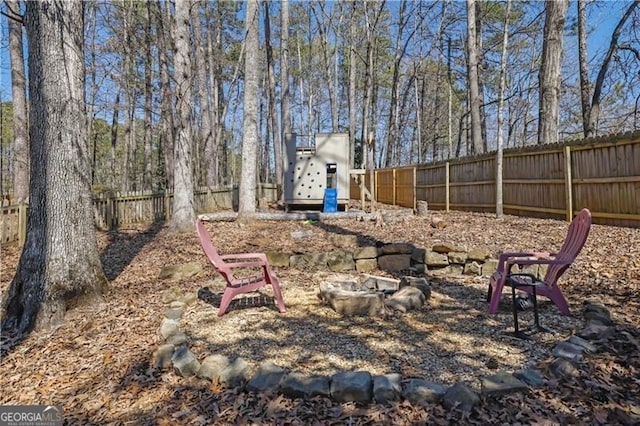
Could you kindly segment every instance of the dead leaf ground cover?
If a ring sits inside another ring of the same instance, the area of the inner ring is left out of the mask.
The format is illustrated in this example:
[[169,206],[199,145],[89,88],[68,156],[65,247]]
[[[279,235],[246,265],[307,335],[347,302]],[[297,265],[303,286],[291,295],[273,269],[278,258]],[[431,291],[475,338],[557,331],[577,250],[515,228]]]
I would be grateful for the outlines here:
[[[0,361],[0,404],[62,404],[69,424],[321,424],[510,423],[620,423],[628,420],[638,406],[640,353],[640,230],[594,225],[588,241],[576,263],[564,276],[563,284],[574,317],[561,317],[550,303],[541,304],[542,322],[556,333],[538,334],[529,342],[512,339],[503,333],[512,325],[506,302],[497,316],[487,315],[485,302],[486,280],[458,277],[433,281],[433,298],[424,309],[389,318],[343,319],[319,303],[314,293],[322,276],[316,272],[279,269],[288,313],[280,316],[272,306],[241,307],[218,319],[216,307],[200,299],[186,310],[183,321],[194,351],[202,358],[211,352],[243,357],[256,364],[269,358],[286,368],[328,374],[342,370],[366,369],[374,373],[400,372],[405,377],[422,377],[449,384],[462,379],[477,387],[478,378],[501,369],[515,369],[531,363],[546,372],[553,343],[573,333],[582,323],[581,308],[586,301],[604,303],[611,311],[619,330],[603,350],[581,365],[581,376],[576,379],[556,379],[547,374],[544,386],[525,395],[519,394],[483,400],[481,406],[468,415],[446,411],[439,405],[416,406],[403,402],[385,406],[332,403],[329,399],[293,400],[273,395],[256,395],[221,389],[198,379],[186,379],[150,368],[151,355],[160,341],[157,330],[165,308],[161,292],[173,286],[195,292],[207,286],[214,292],[223,290],[210,268],[204,276],[175,283],[157,280],[158,273],[164,265],[191,262],[207,263],[194,234],[171,236],[160,223],[99,235],[103,263],[112,287],[103,304],[69,311],[65,322],[52,330],[33,333]],[[373,223],[344,219],[322,222],[260,222],[242,228],[228,221],[206,224],[221,253],[274,250],[292,253],[332,251],[331,233],[356,234],[361,245],[406,242],[427,248],[440,241],[471,247],[485,247],[492,251],[546,250],[560,246],[567,228],[567,222],[508,216],[499,222],[490,215],[454,212],[440,215],[449,225],[443,229],[431,229],[428,217],[413,217],[403,223],[377,227]],[[0,289],[4,293],[14,273],[19,255],[17,247],[3,247]],[[290,239],[291,230],[313,230],[311,239],[299,240]]]

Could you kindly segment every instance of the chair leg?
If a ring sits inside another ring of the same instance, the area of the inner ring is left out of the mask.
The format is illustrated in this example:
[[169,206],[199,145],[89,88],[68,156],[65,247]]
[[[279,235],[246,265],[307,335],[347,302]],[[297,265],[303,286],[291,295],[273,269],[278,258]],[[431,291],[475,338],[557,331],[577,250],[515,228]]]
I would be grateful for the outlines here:
[[493,285],[492,287],[491,281],[488,286],[487,301],[488,302],[492,301],[491,300],[493,289]]
[[218,316],[223,316],[228,308],[231,301],[236,294],[230,288],[226,288],[223,294],[222,301],[221,299],[220,307],[218,312]]
[[274,276],[271,276],[271,283],[274,293],[279,312],[285,314],[286,310],[280,287],[278,278]]
[[497,311],[501,296],[502,290],[504,286],[504,277],[500,276],[496,278],[496,274],[490,278],[490,285],[493,289],[490,299],[489,304],[489,308],[488,310],[490,314],[495,314]]
[[568,304],[564,296],[560,290],[556,285],[550,289],[546,295],[559,309],[563,315],[571,315],[569,309]]

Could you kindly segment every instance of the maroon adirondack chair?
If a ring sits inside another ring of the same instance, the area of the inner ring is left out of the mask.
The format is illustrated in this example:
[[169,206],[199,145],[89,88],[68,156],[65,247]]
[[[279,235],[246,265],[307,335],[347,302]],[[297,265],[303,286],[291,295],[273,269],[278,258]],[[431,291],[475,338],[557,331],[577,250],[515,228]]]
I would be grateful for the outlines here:
[[[196,227],[200,242],[205,254],[214,267],[226,281],[226,285],[220,305],[218,315],[223,316],[233,298],[240,294],[253,292],[268,285],[272,286],[277,306],[281,314],[286,311],[278,279],[272,270],[264,253],[251,253],[219,255],[212,241],[208,232],[200,220],[196,220]],[[233,271],[241,268],[245,271],[260,271],[248,277],[236,277]]]
[[[558,285],[558,280],[574,261],[584,245],[589,234],[591,223],[591,212],[585,208],[579,212],[570,224],[565,240],[560,250],[556,253],[527,252],[519,253],[504,253],[500,255],[497,270],[490,279],[488,294],[487,298],[489,303],[489,313],[495,314],[499,304],[503,288],[506,285],[531,294],[535,286],[536,296],[542,295],[553,301],[563,315],[570,315],[568,304]],[[531,265],[548,265],[546,274],[542,280],[531,274],[519,273],[512,273],[511,270],[514,265],[522,266]]]

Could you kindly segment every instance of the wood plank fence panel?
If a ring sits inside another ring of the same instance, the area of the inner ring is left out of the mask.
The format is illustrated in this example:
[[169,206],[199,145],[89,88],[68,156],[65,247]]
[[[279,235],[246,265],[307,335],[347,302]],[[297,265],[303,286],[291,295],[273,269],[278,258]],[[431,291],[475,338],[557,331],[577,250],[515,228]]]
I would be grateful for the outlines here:
[[396,169],[395,183],[396,187],[395,196],[397,205],[414,209],[416,208],[415,201],[415,175],[416,171],[415,167],[408,167]]
[[381,203],[394,205],[395,203],[394,190],[395,186],[394,177],[394,169],[382,169],[376,171],[376,201]]
[[446,171],[445,162],[437,165],[421,165],[416,167],[416,185],[415,194],[417,200],[427,201],[429,208],[445,209],[446,197]]

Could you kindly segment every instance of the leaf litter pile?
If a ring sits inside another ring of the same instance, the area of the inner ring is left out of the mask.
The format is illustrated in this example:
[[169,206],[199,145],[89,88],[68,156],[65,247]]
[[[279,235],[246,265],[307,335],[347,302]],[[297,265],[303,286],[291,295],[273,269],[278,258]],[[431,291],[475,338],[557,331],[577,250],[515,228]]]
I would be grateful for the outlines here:
[[[194,293],[206,289],[219,294],[224,288],[203,254],[195,234],[170,235],[162,223],[98,234],[102,260],[112,287],[103,304],[68,311],[65,322],[50,330],[35,332],[4,356],[0,363],[0,404],[62,404],[66,421],[76,424],[439,424],[461,423],[472,424],[633,424],[640,419],[640,230],[593,224],[588,241],[574,264],[560,280],[573,317],[563,317],[545,298],[540,298],[541,323],[553,333],[537,333],[528,341],[511,338],[512,318],[506,291],[498,315],[488,315],[486,299],[487,278],[463,276],[428,278],[432,285],[432,297],[422,309],[382,317],[343,318],[321,303],[316,295],[319,283],[326,278],[327,272],[277,268],[288,313],[280,315],[271,303],[241,307],[236,305],[222,318],[217,316],[218,307],[202,297],[185,309],[181,325],[190,338],[190,348],[201,360],[212,353],[242,357],[255,367],[268,359],[291,371],[332,375],[337,372],[365,370],[375,374],[400,373],[403,378],[417,377],[449,385],[462,380],[480,391],[480,377],[533,365],[544,373],[544,384],[525,393],[483,398],[470,414],[445,409],[439,404],[414,405],[404,401],[385,405],[332,402],[329,398],[292,399],[272,394],[255,394],[219,387],[199,378],[181,378],[172,372],[155,370],[151,365],[152,354],[161,342],[158,329],[166,307],[162,294],[171,287]],[[314,222],[264,221],[241,227],[231,221],[205,223],[220,253],[279,251],[292,254],[333,251],[333,234],[357,235],[360,246],[404,242],[428,249],[438,242],[489,250],[495,255],[502,251],[548,251],[560,248],[568,225],[563,221],[506,216],[501,222],[487,214],[454,212],[436,214],[448,225],[442,229],[430,226],[433,213],[380,227],[371,222],[348,219]],[[576,378],[556,378],[548,371],[553,345],[577,332],[583,325],[582,310],[586,302],[602,303],[611,311],[617,332],[602,343],[600,352],[586,357]],[[164,265],[200,262],[205,271],[193,278],[173,282],[157,279]],[[3,247],[0,289],[4,295],[14,274],[20,252],[16,246]],[[290,237],[293,231],[308,231],[302,241]],[[523,312],[521,321],[531,321],[530,312]]]

